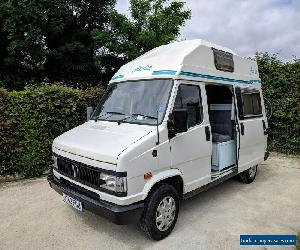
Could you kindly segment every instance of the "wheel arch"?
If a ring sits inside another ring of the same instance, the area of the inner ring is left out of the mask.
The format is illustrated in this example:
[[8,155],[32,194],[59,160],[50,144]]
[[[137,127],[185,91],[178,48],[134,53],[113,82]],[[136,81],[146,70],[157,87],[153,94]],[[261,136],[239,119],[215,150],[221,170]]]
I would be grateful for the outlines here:
[[162,183],[166,183],[173,186],[177,191],[180,198],[181,199],[183,198],[184,188],[184,183],[183,179],[182,174],[178,169],[170,169],[172,170],[167,170],[154,175],[146,184],[144,190],[143,200],[147,199],[151,193],[157,189]]

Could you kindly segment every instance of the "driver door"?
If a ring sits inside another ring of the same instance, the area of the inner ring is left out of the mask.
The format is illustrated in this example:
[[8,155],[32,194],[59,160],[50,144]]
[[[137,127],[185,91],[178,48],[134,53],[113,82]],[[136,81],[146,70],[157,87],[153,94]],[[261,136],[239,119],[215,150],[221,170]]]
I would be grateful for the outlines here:
[[204,84],[203,86],[198,83],[192,83],[180,83],[177,88],[177,92],[173,108],[173,110],[186,110],[188,114],[187,128],[188,127],[187,132],[179,133],[170,140],[171,156],[172,168],[178,168],[183,174],[185,186],[184,189],[186,193],[210,182],[211,177],[210,173],[211,165],[212,143],[211,138],[210,125],[208,119],[206,96]]

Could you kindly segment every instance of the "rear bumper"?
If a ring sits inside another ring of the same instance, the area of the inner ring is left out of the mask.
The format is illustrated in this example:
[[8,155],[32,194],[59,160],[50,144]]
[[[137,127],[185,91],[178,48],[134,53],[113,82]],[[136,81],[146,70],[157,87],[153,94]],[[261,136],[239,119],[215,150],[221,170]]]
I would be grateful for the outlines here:
[[121,225],[135,223],[139,220],[143,211],[144,206],[143,202],[136,203],[126,206],[122,206],[110,203],[100,200],[99,195],[84,189],[78,186],[74,187],[75,185],[63,180],[58,179],[53,175],[49,175],[47,179],[51,187],[61,195],[63,193],[76,199],[82,202],[84,210],[87,210],[94,213],[106,218],[116,224]]

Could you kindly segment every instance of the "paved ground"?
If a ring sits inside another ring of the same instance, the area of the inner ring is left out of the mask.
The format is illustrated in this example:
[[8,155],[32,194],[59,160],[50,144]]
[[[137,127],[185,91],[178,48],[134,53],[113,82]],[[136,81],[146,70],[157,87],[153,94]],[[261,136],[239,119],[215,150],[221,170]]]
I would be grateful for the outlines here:
[[[300,235],[300,158],[290,158],[282,156],[272,156],[265,164],[261,165],[255,182],[249,185],[242,184],[235,180],[230,180],[185,202],[182,207],[177,224],[172,234],[165,240],[156,243],[146,238],[136,225],[118,226],[90,213],[81,214],[62,202],[61,197],[55,192],[49,188],[45,178],[33,180],[0,184],[0,249],[7,249],[145,249],[247,249],[249,248],[239,246],[239,234],[296,234]],[[272,249],[269,247],[251,247],[250,249]],[[273,249],[282,249],[280,246]],[[286,249],[294,249],[290,247]]]

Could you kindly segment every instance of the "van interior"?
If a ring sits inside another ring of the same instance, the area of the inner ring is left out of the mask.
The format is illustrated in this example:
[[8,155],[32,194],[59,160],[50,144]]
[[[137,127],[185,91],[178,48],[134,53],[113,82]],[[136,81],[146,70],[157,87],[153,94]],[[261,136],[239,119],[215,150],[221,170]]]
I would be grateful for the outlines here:
[[236,165],[236,152],[237,148],[236,139],[237,137],[235,129],[235,116],[234,109],[233,94],[231,88],[226,86],[212,85],[206,85],[206,90],[209,116],[211,128],[212,138],[212,161],[211,170],[212,178],[216,178],[230,170]]

